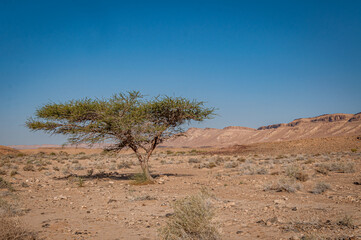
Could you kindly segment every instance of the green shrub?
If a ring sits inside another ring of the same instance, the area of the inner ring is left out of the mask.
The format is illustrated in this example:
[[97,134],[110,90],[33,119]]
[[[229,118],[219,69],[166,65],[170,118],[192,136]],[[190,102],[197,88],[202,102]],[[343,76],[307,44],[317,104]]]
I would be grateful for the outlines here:
[[131,178],[132,180],[131,184],[134,185],[144,185],[154,183],[149,181],[144,173],[136,173],[138,174],[134,174]]
[[193,154],[197,154],[199,152],[195,149],[193,149],[188,153]]
[[78,176],[77,183],[78,187],[84,187],[84,182],[83,178],[79,177]]

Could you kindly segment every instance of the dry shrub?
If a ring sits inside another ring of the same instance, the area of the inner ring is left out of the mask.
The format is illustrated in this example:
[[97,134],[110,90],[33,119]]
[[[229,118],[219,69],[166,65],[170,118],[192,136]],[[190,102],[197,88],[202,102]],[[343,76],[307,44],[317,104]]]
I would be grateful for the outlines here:
[[320,173],[324,175],[328,175],[329,171],[329,169],[325,164],[321,164],[317,166],[316,165],[315,171],[318,173]]
[[129,160],[125,160],[121,161],[119,164],[118,162],[117,168],[119,169],[128,168],[132,168],[133,164],[134,165],[133,161]]
[[316,194],[320,194],[326,191],[331,189],[331,186],[329,184],[321,182],[317,183],[316,184],[311,192],[311,193]]
[[5,216],[9,217],[10,216],[14,216],[20,213],[20,212],[7,202],[4,200],[0,198],[0,217],[5,217]]
[[355,171],[354,167],[354,163],[350,162],[343,163],[341,162],[333,162],[335,163],[323,164],[318,164],[316,170],[318,172],[326,175],[328,171],[331,171],[341,173],[354,173]]
[[195,195],[186,197],[182,199],[176,201],[173,206],[174,213],[167,222],[165,227],[160,230],[160,239],[167,240],[216,240],[220,239],[220,235],[217,228],[212,220],[214,213],[209,200],[209,195],[202,193]]
[[10,191],[14,191],[16,190],[12,187],[11,183],[10,183],[1,177],[0,178],[0,189],[8,189]]
[[25,229],[23,227],[17,219],[7,218],[1,217],[0,220],[0,239],[5,240],[35,240],[36,238],[36,234]]
[[343,226],[350,228],[353,228],[354,227],[353,218],[353,217],[349,215],[345,215],[344,217],[337,222],[338,225]]
[[135,201],[140,201],[153,200],[157,200],[157,198],[153,196],[147,195],[143,195],[145,196],[138,196],[133,198],[132,200]]
[[301,170],[298,166],[293,165],[288,167],[287,167],[286,171],[286,175],[291,178],[294,178],[300,181],[304,182],[308,180],[309,178],[309,176]]
[[257,165],[253,164],[245,164],[245,166],[240,169],[240,175],[264,175],[268,174],[268,169],[264,167],[258,167]]
[[35,171],[35,167],[32,165],[28,164],[24,166],[23,169],[25,171]]
[[354,163],[350,162],[346,162],[348,163],[332,163],[330,167],[330,171],[333,171],[341,173],[354,173],[355,171],[354,167]]
[[307,164],[311,164],[315,162],[315,160],[313,159],[308,159],[303,163]]
[[209,169],[216,167],[217,167],[217,166],[216,162],[212,161],[211,162],[207,162],[195,165],[194,168],[200,168],[198,169],[207,168],[211,168]]
[[288,192],[292,193],[297,191],[300,190],[302,185],[298,183],[293,179],[279,179],[278,181],[273,183],[269,185],[266,185],[264,189],[266,191],[287,192]]
[[304,182],[308,180],[309,178],[308,174],[302,171],[298,173],[296,173],[295,178],[300,181]]
[[238,162],[232,161],[230,162],[228,162],[224,164],[224,167],[227,168],[236,168],[238,166]]
[[201,161],[199,159],[195,158],[189,158],[188,163],[200,163]]

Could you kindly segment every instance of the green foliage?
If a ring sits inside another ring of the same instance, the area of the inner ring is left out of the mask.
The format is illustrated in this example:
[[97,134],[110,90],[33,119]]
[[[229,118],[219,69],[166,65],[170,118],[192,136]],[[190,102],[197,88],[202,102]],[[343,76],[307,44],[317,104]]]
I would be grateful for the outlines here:
[[197,121],[202,121],[212,116],[214,109],[203,107],[204,102],[192,101],[184,98],[176,97],[160,96],[147,100],[138,92],[134,91],[126,94],[121,93],[116,95],[109,99],[91,99],[87,98],[79,100],[74,100],[64,103],[49,103],[38,109],[35,114],[36,118],[30,118],[26,123],[27,127],[35,131],[42,130],[48,133],[69,135],[69,143],[94,143],[106,140],[112,140],[117,143],[116,148],[143,146],[147,144],[158,144],[175,133],[182,132],[179,126],[192,120]]
[[84,182],[83,178],[79,177],[78,176],[77,183],[78,187],[84,187]]

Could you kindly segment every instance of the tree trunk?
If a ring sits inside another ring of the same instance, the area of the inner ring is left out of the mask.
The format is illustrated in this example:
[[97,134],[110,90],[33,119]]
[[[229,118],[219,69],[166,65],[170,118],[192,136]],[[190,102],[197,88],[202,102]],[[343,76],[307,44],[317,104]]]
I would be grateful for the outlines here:
[[139,161],[144,175],[149,182],[154,182],[154,180],[151,175],[149,171],[149,166],[148,164],[150,156],[152,152],[152,151],[146,153],[146,155],[142,156],[142,154],[138,152],[138,151],[137,147],[133,146],[130,146],[131,148],[135,153]]
[[143,159],[141,162],[141,166],[143,173],[147,179],[148,181],[153,182],[154,180],[149,171],[148,159]]

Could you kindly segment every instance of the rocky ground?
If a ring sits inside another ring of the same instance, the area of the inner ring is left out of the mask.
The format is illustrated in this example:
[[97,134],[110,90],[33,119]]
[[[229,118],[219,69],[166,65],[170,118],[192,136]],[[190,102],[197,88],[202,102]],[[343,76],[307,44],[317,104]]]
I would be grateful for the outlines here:
[[127,151],[118,155],[110,154],[80,152],[71,154],[61,151],[6,155],[0,156],[0,213],[3,218],[18,219],[25,228],[37,234],[38,239],[157,239],[159,229],[164,226],[172,214],[174,201],[206,189],[211,193],[211,202],[216,213],[214,220],[220,231],[223,239],[361,239],[361,154],[358,149],[346,149],[337,152],[321,153],[276,154],[256,151],[251,152],[209,153],[188,149],[184,150],[160,149],[151,158],[151,171],[156,177],[156,184],[146,185],[135,185],[132,178],[140,169],[134,156]]

